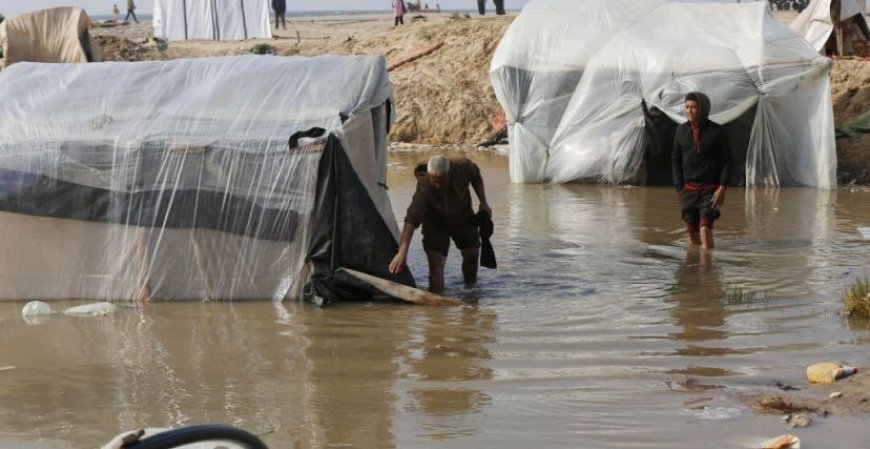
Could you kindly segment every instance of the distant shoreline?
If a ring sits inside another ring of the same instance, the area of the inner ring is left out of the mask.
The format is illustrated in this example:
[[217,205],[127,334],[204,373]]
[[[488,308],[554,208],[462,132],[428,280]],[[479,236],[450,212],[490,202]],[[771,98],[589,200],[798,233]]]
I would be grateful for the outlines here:
[[[392,15],[392,10],[388,9],[382,10],[354,10],[350,11],[342,10],[321,10],[299,11],[287,11],[287,18],[302,17],[335,16],[385,14]],[[451,13],[470,14],[477,14],[477,9],[442,9],[440,13],[453,14]],[[94,20],[111,20],[112,14],[89,14],[89,17]],[[137,14],[137,17],[140,21],[153,19],[153,14]],[[520,9],[508,9],[506,13],[519,13]],[[126,14],[126,11],[122,11],[118,16],[121,21]],[[487,10],[487,15],[495,15],[494,11]],[[415,12],[409,12],[406,14],[415,14]],[[270,17],[272,15],[270,10]]]

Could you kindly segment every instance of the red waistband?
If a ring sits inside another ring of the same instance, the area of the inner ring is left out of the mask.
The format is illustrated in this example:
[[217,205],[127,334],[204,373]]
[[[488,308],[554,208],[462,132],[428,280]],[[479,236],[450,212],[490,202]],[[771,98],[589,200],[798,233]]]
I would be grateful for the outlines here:
[[684,184],[683,189],[689,191],[703,191],[719,189],[720,185],[706,184],[693,184],[686,182]]

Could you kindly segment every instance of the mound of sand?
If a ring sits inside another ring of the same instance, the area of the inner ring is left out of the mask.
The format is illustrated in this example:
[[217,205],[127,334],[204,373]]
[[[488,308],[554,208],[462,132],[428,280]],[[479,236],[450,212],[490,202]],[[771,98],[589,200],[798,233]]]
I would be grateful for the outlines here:
[[[860,115],[870,110],[870,61],[858,59],[841,59],[834,62],[832,73],[832,93],[835,122],[837,126],[846,125]],[[864,134],[856,137],[837,139],[838,164],[838,181],[842,184],[870,184],[870,134]]]
[[104,61],[131,61],[154,60],[164,59],[165,57],[157,51],[154,45],[149,46],[140,42],[135,42],[126,38],[109,35],[100,35],[93,38],[95,42],[99,45],[101,55]]
[[831,75],[832,85],[832,93],[835,121],[838,125],[848,123],[858,116],[870,109],[870,61],[858,59],[839,59],[834,62]]
[[432,23],[421,23],[397,28],[369,38],[350,38],[339,41],[327,40],[315,45],[302,45],[277,50],[282,55],[353,54],[384,54],[390,64],[419,55],[421,50],[438,47],[434,51],[393,69],[390,73],[396,103],[397,119],[390,140],[406,142],[434,144],[459,143],[473,144],[483,141],[495,131],[493,120],[500,111],[488,74],[489,66],[493,53],[510,20],[506,18],[475,20],[459,17]]

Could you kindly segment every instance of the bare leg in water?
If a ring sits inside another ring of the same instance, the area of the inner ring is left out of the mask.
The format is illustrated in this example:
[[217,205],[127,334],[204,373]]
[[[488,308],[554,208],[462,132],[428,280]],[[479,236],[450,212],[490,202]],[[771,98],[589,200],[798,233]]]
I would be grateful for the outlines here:
[[442,292],[444,288],[444,269],[446,262],[446,256],[434,251],[427,251],[427,255],[429,267],[429,290],[436,293]]
[[703,226],[700,229],[700,233],[701,243],[704,249],[714,249],[713,229],[709,227]]
[[462,271],[465,283],[468,284],[476,283],[479,263],[479,248],[468,248],[460,251],[463,259],[462,266]]

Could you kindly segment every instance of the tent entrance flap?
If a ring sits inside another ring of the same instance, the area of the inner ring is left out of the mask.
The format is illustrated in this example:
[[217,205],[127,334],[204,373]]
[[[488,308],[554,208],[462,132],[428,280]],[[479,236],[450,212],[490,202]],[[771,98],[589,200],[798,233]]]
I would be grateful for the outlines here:
[[313,269],[311,281],[306,288],[305,298],[322,305],[340,301],[367,300],[372,298],[371,292],[356,288],[335,275],[338,269],[344,267],[412,287],[417,287],[413,277],[407,269],[397,275],[390,274],[387,267],[398,250],[398,242],[361,182],[339,138],[332,134],[328,138],[319,163],[314,209],[315,221],[309,256]]

